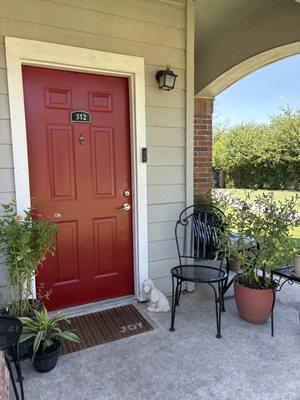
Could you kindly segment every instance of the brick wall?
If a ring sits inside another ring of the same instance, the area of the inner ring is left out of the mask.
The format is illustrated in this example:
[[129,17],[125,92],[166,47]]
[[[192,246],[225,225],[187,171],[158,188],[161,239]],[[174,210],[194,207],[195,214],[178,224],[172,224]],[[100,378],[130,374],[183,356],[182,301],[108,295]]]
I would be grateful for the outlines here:
[[209,194],[212,188],[212,125],[213,105],[214,99],[210,98],[195,98],[194,107],[194,174],[194,194],[204,197]]

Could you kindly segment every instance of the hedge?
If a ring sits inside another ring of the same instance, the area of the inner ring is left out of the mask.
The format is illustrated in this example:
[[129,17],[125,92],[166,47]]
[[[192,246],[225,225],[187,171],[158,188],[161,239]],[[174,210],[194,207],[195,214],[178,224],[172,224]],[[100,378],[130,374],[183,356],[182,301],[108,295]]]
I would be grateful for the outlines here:
[[300,111],[287,110],[283,110],[281,114],[271,118],[270,123],[266,124],[259,124],[249,123],[238,125],[226,130],[217,131],[213,143],[213,168],[218,171],[223,170],[225,174],[226,187],[246,188],[277,189],[296,190],[300,190]]

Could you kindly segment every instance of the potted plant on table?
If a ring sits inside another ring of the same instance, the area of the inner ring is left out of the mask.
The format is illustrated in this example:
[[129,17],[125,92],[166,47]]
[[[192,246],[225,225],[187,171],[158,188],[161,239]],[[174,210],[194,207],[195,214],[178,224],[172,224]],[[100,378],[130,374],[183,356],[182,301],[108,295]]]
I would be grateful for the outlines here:
[[[233,218],[229,218],[226,227],[227,240],[222,239],[219,247],[223,246],[227,254],[232,253],[232,243],[228,238],[234,231],[238,238],[235,255],[240,260],[242,272],[235,277],[234,285],[235,299],[240,316],[248,322],[262,324],[268,320],[272,309],[274,285],[270,278],[270,273],[272,269],[291,264],[294,252],[294,243],[290,235],[291,228],[299,225],[299,217],[295,208],[298,199],[297,197],[277,203],[272,193],[257,195],[251,202],[248,195],[245,200],[237,200],[236,205],[231,212],[237,215]],[[245,241],[251,237],[251,246]]]
[[61,340],[64,339],[73,342],[80,342],[80,338],[72,331],[62,331],[59,325],[60,322],[70,323],[63,315],[60,311],[54,317],[49,317],[47,310],[44,307],[43,310],[39,312],[34,309],[34,318],[20,317],[23,325],[23,331],[19,342],[27,341],[29,339],[33,339],[32,360],[34,367],[38,372],[45,373],[54,369],[57,363],[60,351]]
[[[56,232],[55,224],[40,217],[40,215],[35,215],[31,208],[24,212],[24,217],[17,214],[15,210],[15,204],[13,202],[2,205],[4,213],[0,217],[0,255],[4,261],[7,269],[8,277],[8,301],[5,307],[1,311],[2,314],[19,317],[24,316],[32,317],[34,310],[40,310],[42,306],[41,302],[33,297],[32,286],[32,282],[39,266],[41,266],[48,253],[54,255],[54,247],[53,243]],[[22,357],[28,350],[30,343],[21,345],[20,353]]]

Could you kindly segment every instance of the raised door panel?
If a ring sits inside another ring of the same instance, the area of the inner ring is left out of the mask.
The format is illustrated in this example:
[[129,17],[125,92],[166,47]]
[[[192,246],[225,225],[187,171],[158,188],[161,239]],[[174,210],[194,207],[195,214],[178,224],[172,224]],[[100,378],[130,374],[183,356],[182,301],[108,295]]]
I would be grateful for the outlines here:
[[95,278],[97,278],[117,273],[116,268],[116,261],[115,257],[116,251],[116,218],[106,218],[102,219],[94,219],[94,239],[95,259],[96,273]]
[[50,183],[51,199],[62,200],[73,199],[76,197],[75,192],[75,178],[74,157],[72,127],[66,126],[48,126],[48,149],[49,165]]
[[78,242],[77,225],[76,221],[70,221],[68,222],[63,222],[57,223],[56,257],[56,265],[57,271],[54,286],[66,284],[79,281],[78,264]]
[[115,197],[115,162],[114,139],[114,131],[110,128],[103,128],[93,127],[91,133],[92,141],[92,148],[91,146],[93,165],[93,179],[94,193],[96,197]]

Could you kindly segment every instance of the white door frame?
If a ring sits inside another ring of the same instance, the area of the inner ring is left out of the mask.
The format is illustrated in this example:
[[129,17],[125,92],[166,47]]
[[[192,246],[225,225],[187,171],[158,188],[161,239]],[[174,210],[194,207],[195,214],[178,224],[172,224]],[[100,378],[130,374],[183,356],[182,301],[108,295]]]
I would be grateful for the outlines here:
[[[12,138],[16,200],[17,212],[21,214],[31,205],[28,160],[26,127],[22,73],[22,65],[27,65],[98,74],[128,77],[130,92],[131,145],[132,182],[133,238],[134,278],[135,293],[138,299],[143,300],[141,290],[144,279],[148,278],[148,241],[147,208],[147,186],[146,163],[142,163],[142,148],[146,146],[145,99],[145,89],[144,58],[69,46],[10,37],[5,38],[9,101]],[[35,293],[35,281],[32,287]]]

